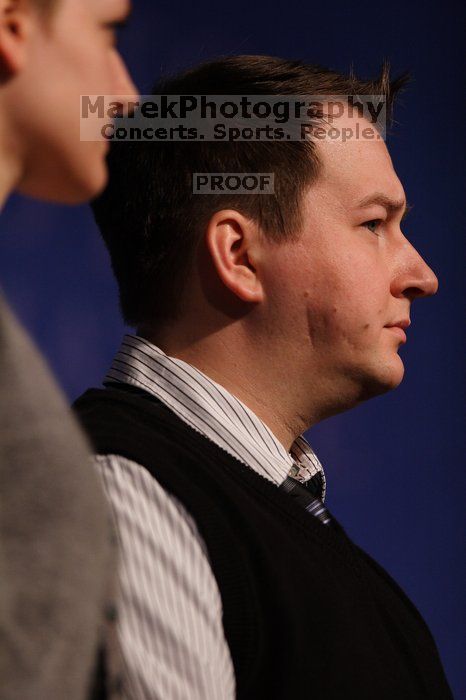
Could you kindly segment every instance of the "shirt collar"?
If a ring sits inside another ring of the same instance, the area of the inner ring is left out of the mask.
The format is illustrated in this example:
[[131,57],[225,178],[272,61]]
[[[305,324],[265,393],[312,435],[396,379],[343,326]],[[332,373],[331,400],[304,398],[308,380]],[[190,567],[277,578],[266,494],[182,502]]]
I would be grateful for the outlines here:
[[295,439],[289,453],[264,422],[239,399],[195,367],[179,359],[166,355],[159,347],[136,335],[126,334],[104,381],[105,385],[112,382],[122,382],[142,388],[158,398],[190,426],[266,478],[279,486],[289,474],[303,483],[312,478],[318,486],[320,498],[325,499],[326,482],[323,467],[307,441],[302,435]]

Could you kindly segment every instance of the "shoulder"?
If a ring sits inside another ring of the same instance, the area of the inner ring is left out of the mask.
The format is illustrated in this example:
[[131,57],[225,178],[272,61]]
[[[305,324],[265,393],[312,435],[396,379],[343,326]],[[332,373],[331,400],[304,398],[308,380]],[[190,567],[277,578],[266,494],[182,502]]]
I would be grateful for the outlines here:
[[195,522],[182,503],[174,496],[165,490],[146,468],[129,459],[116,455],[96,455],[94,459],[112,508],[121,525],[125,524],[134,528],[141,528],[156,539],[169,537],[171,541],[206,553],[206,548]]
[[[234,676],[229,652],[224,635],[222,620],[222,604],[218,586],[210,565],[206,546],[193,519],[181,503],[158,483],[143,466],[117,455],[95,456],[95,461],[113,512],[120,548],[121,623],[120,628],[122,645],[133,684],[147,686],[175,682],[168,680],[179,677],[180,666],[190,673],[189,698],[231,697]],[[162,697],[170,698],[174,689],[166,686],[158,688]]]

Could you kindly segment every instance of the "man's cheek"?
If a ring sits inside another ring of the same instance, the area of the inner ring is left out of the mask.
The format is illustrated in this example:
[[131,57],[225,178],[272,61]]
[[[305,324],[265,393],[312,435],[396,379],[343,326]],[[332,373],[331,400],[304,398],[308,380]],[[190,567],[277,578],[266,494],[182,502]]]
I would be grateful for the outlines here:
[[328,326],[328,334],[334,343],[342,346],[346,346],[354,350],[361,351],[374,345],[377,334],[377,324],[371,320],[369,309],[366,314],[361,300],[361,303],[347,307],[337,308],[333,307]]
[[309,304],[307,312],[309,335],[315,346],[324,346],[329,350],[345,335],[348,325],[345,319],[345,314],[344,309],[340,308],[337,302],[326,303],[325,298],[318,303]]

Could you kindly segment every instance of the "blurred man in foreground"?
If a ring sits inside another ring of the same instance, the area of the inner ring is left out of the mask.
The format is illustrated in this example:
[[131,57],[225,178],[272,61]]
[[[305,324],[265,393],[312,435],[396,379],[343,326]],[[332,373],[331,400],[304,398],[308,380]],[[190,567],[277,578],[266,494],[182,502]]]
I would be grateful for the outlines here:
[[[110,634],[105,632],[105,615],[112,618],[113,558],[108,517],[98,481],[89,463],[87,445],[39,353],[0,295],[0,694],[3,700],[80,700],[103,696],[111,684]],[[13,190],[49,201],[78,204],[98,194],[106,182],[106,142],[82,143],[79,137],[79,95],[99,93],[133,95],[135,90],[115,46],[115,29],[129,12],[128,0],[0,0],[0,207]]]

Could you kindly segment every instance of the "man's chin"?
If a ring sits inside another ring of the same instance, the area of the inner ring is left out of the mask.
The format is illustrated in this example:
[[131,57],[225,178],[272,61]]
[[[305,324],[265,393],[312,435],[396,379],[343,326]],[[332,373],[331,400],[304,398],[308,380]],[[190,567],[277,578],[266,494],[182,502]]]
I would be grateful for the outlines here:
[[68,205],[77,205],[85,203],[97,197],[107,185],[108,175],[106,164],[101,160],[96,162],[94,169],[81,172],[64,171],[61,180],[54,177],[39,179],[34,178],[20,184],[18,190],[21,194],[45,201]]
[[71,205],[81,204],[92,200],[102,192],[108,182],[108,170],[106,160],[106,154],[108,150],[108,143],[104,141],[94,142],[80,142],[77,148],[67,143],[68,149],[62,144],[49,149],[48,153],[41,154],[41,159],[36,155],[35,159],[30,162],[22,179],[18,184],[17,189],[21,194],[46,201]]
[[402,382],[404,375],[404,366],[400,357],[396,354],[396,358],[393,362],[382,367],[378,367],[373,373],[366,375],[365,380],[361,385],[361,393],[358,401],[364,401],[386,393],[398,387]]

